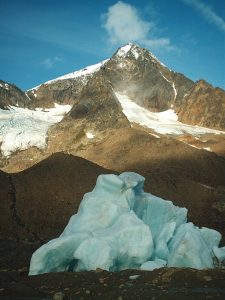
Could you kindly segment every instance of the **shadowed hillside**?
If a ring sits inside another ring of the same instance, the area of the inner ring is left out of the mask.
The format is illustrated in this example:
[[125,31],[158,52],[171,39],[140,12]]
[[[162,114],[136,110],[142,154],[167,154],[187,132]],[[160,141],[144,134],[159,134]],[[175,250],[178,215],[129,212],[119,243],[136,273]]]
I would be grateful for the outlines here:
[[53,238],[60,234],[72,214],[76,212],[84,193],[92,190],[95,185],[98,174],[111,173],[113,172],[81,158],[61,153],[56,153],[31,168],[19,173],[12,174],[0,173],[1,195],[0,194],[1,208],[1,216],[0,220],[1,236],[11,236],[19,238],[40,240]]

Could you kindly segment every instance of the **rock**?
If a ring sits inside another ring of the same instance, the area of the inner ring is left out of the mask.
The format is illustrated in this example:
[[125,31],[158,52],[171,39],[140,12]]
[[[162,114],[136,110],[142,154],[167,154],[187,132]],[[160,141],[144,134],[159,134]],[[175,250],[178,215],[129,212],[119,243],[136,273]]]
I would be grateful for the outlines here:
[[215,88],[211,85],[203,80],[200,80],[195,84],[187,95],[186,100],[183,105],[179,107],[178,111],[179,121],[189,124],[194,125],[200,125],[206,127],[225,130],[225,117],[224,119],[225,111],[225,91],[219,88]]
[[58,292],[54,294],[52,299],[55,300],[64,300],[68,299],[64,293],[62,292]]
[[18,105],[20,107],[27,107],[31,100],[29,98],[25,92],[24,92],[15,85],[13,84],[8,83],[4,81],[0,80],[0,109],[7,109],[10,105],[14,106]]

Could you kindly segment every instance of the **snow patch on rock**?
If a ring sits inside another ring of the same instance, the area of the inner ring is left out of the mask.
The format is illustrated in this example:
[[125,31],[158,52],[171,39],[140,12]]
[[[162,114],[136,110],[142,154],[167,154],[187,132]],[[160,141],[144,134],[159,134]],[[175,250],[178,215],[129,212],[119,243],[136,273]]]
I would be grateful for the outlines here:
[[9,90],[9,85],[6,83],[0,83],[0,87],[5,89],[8,90]]
[[[165,80],[169,83],[170,83],[171,87],[172,86],[174,93],[174,102],[176,99],[177,95],[177,91],[175,85],[175,83],[170,81],[171,80],[167,80],[169,79],[167,78],[163,75],[161,71],[160,72],[160,73]],[[172,108],[172,105],[171,106]]]
[[87,131],[86,136],[88,139],[93,139],[95,136],[93,133],[89,132],[88,133]]
[[[44,83],[45,84],[51,84],[60,80],[71,79],[79,78],[80,79],[85,83],[86,83],[88,79],[92,76],[98,71],[100,70],[100,68],[110,59],[107,59],[103,61],[94,65],[88,66],[82,69],[62,76],[52,80],[50,80]],[[31,89],[31,91],[37,90],[41,85],[39,85]]]
[[119,57],[124,57],[122,58],[126,57],[127,53],[131,50],[132,44],[130,43],[122,47],[117,51],[116,55]]

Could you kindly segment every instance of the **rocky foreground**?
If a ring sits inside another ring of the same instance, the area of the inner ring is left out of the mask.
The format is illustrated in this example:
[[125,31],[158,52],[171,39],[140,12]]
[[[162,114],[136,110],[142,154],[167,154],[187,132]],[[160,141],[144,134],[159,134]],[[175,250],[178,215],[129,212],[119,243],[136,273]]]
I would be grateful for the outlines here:
[[[116,299],[120,300],[125,299],[225,299],[225,289],[224,285],[225,275],[225,269],[202,270],[165,268],[150,272],[130,270],[114,273],[99,270],[90,272],[68,273],[54,273],[28,277],[29,264],[32,253],[49,239],[57,236],[67,222],[70,215],[76,211],[83,194],[93,188],[98,174],[115,172],[98,166],[82,159],[60,153],[56,154],[32,168],[18,174],[11,174],[16,190],[11,190],[9,174],[1,172],[1,201],[5,200],[1,213],[1,237],[7,227],[9,232],[0,241],[0,299]],[[196,160],[201,167],[190,166],[190,162],[186,161],[185,166],[189,166],[184,175],[175,163],[175,174],[171,168],[162,168],[163,164],[154,169],[154,164],[150,166],[141,164],[142,172],[146,177],[147,190],[173,199],[176,194],[175,204],[188,206],[190,213],[189,218],[198,225],[214,227],[224,234],[224,216],[222,208],[215,211],[215,204],[224,203],[222,200],[223,158],[212,162],[210,158],[212,154],[208,152],[201,152]],[[40,215],[35,216],[31,209],[36,210],[40,204],[42,208]],[[29,203],[30,213],[26,215],[25,203]],[[139,167],[130,165],[128,169],[140,171]],[[102,152],[105,145],[101,144],[95,149]],[[177,175],[180,179],[172,189],[173,183]],[[129,156],[124,147],[124,154],[129,162]],[[16,195],[16,205],[12,206],[14,199],[12,195]],[[194,178],[203,184],[199,185],[193,182]],[[220,186],[220,192],[215,190],[216,186]],[[64,199],[59,192],[65,192]],[[113,150],[111,155],[118,155]],[[168,197],[168,190],[173,194]],[[6,221],[2,216],[8,216]],[[141,275],[138,277],[129,277],[135,275]],[[118,159],[117,170],[120,164]],[[214,189],[209,189],[210,184]],[[19,222],[18,215],[23,225]],[[146,157],[143,155],[143,163]],[[60,209],[63,204],[64,210]],[[192,197],[188,200],[190,193]],[[199,215],[200,211],[205,213]],[[28,235],[27,228],[30,230]],[[48,199],[47,203],[44,199]]]
[[32,253],[40,244],[24,243],[13,240],[0,239],[0,299],[5,300],[33,299],[37,300],[42,299],[58,299],[116,299],[120,300],[127,299],[172,299],[225,299],[225,286],[224,288],[225,273],[225,269],[203,270],[166,268],[150,271],[129,270],[113,273],[99,270],[88,272],[68,273],[70,272],[45,274],[36,276],[28,276],[29,261]]

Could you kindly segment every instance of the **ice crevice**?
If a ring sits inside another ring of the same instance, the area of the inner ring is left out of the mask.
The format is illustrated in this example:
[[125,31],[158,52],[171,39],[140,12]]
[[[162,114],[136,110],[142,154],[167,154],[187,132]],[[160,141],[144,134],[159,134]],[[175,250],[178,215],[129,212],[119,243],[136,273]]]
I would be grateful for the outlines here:
[[94,270],[98,268],[110,271],[117,271],[128,269],[152,270],[156,268],[166,267],[188,267],[200,269],[212,268],[222,263],[225,258],[225,247],[218,248],[221,238],[221,234],[215,230],[203,227],[199,228],[192,223],[187,221],[187,209],[176,206],[171,202],[147,193],[143,189],[145,178],[137,173],[125,172],[118,176],[111,174],[99,176],[95,187],[92,192],[85,194],[77,213],[72,216],[61,235],[57,238],[50,241],[42,246],[32,255],[29,274],[32,275],[51,272]]

